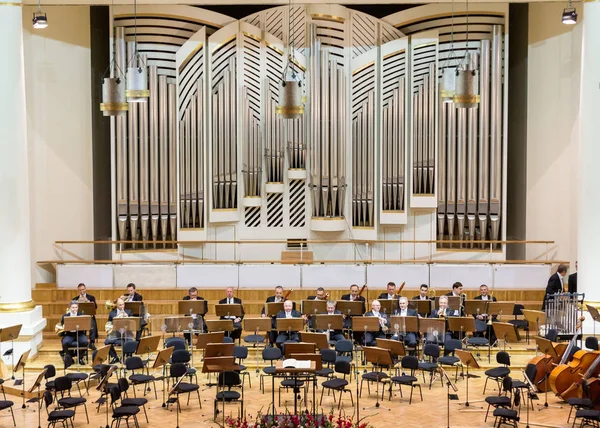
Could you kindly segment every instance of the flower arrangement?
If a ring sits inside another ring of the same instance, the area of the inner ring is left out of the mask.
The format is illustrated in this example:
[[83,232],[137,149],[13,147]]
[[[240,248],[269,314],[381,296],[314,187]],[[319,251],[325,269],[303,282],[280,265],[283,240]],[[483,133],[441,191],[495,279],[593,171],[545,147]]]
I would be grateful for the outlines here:
[[238,416],[238,418],[227,417],[225,427],[230,428],[372,428],[367,422],[355,421],[353,416],[349,416],[341,414],[337,415],[331,413],[328,415],[312,415],[307,413],[295,414],[290,413],[275,415],[274,420],[272,415],[268,414],[263,414],[259,411],[255,418],[252,416]]

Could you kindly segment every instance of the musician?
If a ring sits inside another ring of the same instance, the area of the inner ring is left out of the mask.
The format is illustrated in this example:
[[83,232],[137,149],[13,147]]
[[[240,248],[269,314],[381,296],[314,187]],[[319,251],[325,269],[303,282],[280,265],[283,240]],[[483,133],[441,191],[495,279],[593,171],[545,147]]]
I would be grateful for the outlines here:
[[[576,271],[575,273],[569,275],[568,280],[568,292],[571,293],[577,293],[577,273]],[[575,268],[577,272],[578,264],[576,260],[575,264]]]
[[379,300],[383,299],[388,300],[397,299],[398,297],[396,294],[396,286],[394,282],[389,282],[387,285],[387,292],[381,293],[378,298]]
[[[279,285],[275,287],[275,293],[274,295],[267,298],[265,303],[276,303],[283,302],[283,293],[284,291],[282,286]],[[264,318],[266,317],[265,309],[264,305],[261,311],[261,317]]]
[[314,296],[308,296],[307,300],[327,300],[327,297],[325,291],[323,287],[319,287],[316,291],[316,295]]
[[429,296],[428,295],[428,288],[429,288],[427,284],[421,284],[421,285],[419,289],[419,294],[413,297],[412,300],[431,300]]
[[[454,316],[460,316],[460,312],[452,309],[448,306],[448,296],[440,296],[438,304],[439,308],[432,311],[430,318],[446,318]],[[432,342],[442,342],[453,337],[452,332],[446,330],[445,335],[443,341],[440,333],[437,337],[432,337],[428,334],[427,341]]]
[[446,294],[445,295],[449,297],[460,297],[460,312],[459,316],[463,313],[466,296],[463,292],[463,287],[462,283],[458,282],[455,282],[452,286],[452,291]]
[[142,295],[138,294],[136,291],[136,285],[133,283],[129,283],[127,286],[127,294],[123,296],[124,301],[127,302],[139,301],[143,301],[143,299]]
[[358,285],[354,284],[350,286],[350,293],[346,294],[341,297],[341,300],[352,301],[359,301],[363,302],[362,307],[363,314],[365,311],[365,303],[366,301],[364,297],[359,295],[359,289]]
[[387,315],[381,312],[380,313],[381,305],[378,300],[372,300],[372,310],[366,313],[365,312],[365,317],[371,316],[378,317],[380,322],[380,326],[378,331],[367,331],[364,335],[363,342],[368,346],[376,346],[376,338],[385,338],[384,326],[386,331],[389,326],[389,319]]
[[[191,287],[188,291],[188,295],[184,296],[181,300],[188,301],[204,301],[204,298],[198,296],[198,289],[195,287]],[[193,321],[194,325],[194,329],[200,332],[204,332],[207,330],[204,328],[203,315],[192,314]],[[192,340],[191,333],[183,333],[187,343],[190,344]],[[195,337],[199,335],[199,333],[195,333]],[[189,314],[185,314],[185,316],[190,316]]]
[[[83,283],[79,283],[77,287],[78,295],[71,300],[80,303],[93,303],[96,310],[97,306],[96,298],[92,295],[87,294],[86,289],[86,285]],[[98,336],[97,325],[95,315],[93,315],[91,319],[91,329],[89,335],[89,349],[96,350],[95,342]]]
[[[493,328],[488,329],[488,322],[491,317],[487,314],[475,314],[476,331],[474,336],[479,337],[484,337],[489,330],[490,332],[490,342],[495,342],[495,334]],[[493,302],[497,301],[496,297],[489,295],[489,290],[487,285],[483,284],[479,287],[480,294],[473,299]],[[497,316],[493,315],[492,318],[493,322],[497,320]]]
[[483,284],[479,286],[479,290],[480,294],[473,299],[477,300],[480,300],[496,302],[498,300],[493,296],[489,295],[489,290],[487,285]]
[[[110,364],[114,364],[120,361],[114,348],[114,345],[122,345],[124,342],[133,340],[133,333],[127,330],[121,337],[121,332],[117,331],[113,328],[111,332],[108,335],[105,341],[105,345],[111,345],[109,356],[112,358]],[[114,319],[119,318],[132,317],[132,312],[125,308],[125,303],[123,299],[119,298],[116,302],[116,308],[108,314],[108,323],[112,324]]]
[[[284,310],[277,312],[276,319],[301,318],[306,319],[301,313],[293,309],[293,302],[287,299],[284,303]],[[298,342],[299,340],[298,331],[292,331],[288,333],[288,331],[279,331],[275,343],[280,346],[287,341],[293,341]],[[276,328],[277,324],[275,318],[273,321],[273,328]]]
[[551,295],[558,293],[562,293],[564,288],[564,278],[567,272],[567,266],[563,264],[559,265],[556,273],[550,276],[547,285],[546,289],[543,303],[542,310],[545,310],[546,305]]
[[[340,340],[346,340],[342,330],[329,330],[329,341],[334,343]],[[331,300],[327,301],[327,306],[325,314],[330,315],[340,315],[344,316],[340,311],[336,309],[336,302]],[[317,332],[323,333],[328,331],[326,330],[317,330]]]
[[[69,354],[69,347],[75,345],[81,348],[87,348],[88,344],[88,339],[85,331],[65,331],[61,341],[62,345],[63,356]],[[78,311],[78,305],[77,301],[71,301],[69,308],[69,312],[62,315],[60,324],[64,326],[65,317],[76,316],[82,315]],[[81,355],[79,359],[79,364],[84,365],[83,359]]]
[[[401,331],[396,331],[396,327],[394,326],[394,333],[392,337],[393,340],[403,340],[406,345],[414,349],[417,345],[417,332],[407,332],[404,335]],[[413,316],[417,317],[419,316],[416,310],[408,307],[408,299],[405,297],[399,297],[399,308],[395,310],[394,315],[404,317],[409,316]]]
[[[241,308],[242,314],[240,317],[231,315],[232,316],[223,316],[219,319],[232,319],[233,321],[234,329],[231,333],[230,337],[234,339],[238,339],[241,337],[242,329],[241,322],[244,316],[244,311],[243,306]],[[234,292],[233,287],[228,287],[226,290],[226,297],[220,300],[218,304],[237,304],[242,305],[242,300],[238,298],[234,297]]]

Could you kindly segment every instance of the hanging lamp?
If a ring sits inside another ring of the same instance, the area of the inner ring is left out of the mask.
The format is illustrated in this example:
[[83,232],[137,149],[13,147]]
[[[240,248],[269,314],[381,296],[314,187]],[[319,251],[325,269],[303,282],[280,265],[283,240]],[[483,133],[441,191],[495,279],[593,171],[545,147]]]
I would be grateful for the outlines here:
[[38,29],[43,29],[47,27],[48,26],[48,22],[47,15],[41,11],[41,0],[38,0],[38,7],[37,11],[33,13],[32,24],[33,22],[33,28]]
[[442,66],[442,78],[440,84],[440,97],[442,102],[447,103],[451,103],[455,94],[456,78],[456,71],[454,67],[450,67],[449,64],[453,59],[454,49],[454,0],[452,2],[451,29],[451,47],[450,52],[446,58],[446,60]]
[[456,71],[456,82],[454,100],[456,108],[473,108],[478,106],[480,100],[477,73],[479,67],[478,54],[469,52],[469,27],[468,0],[466,1],[466,32],[465,53]]
[[276,114],[285,119],[294,119],[299,118],[304,114],[303,93],[303,86],[301,78],[294,68],[295,59],[294,54],[293,39],[291,35],[291,29],[293,28],[291,8],[291,0],[288,6],[288,19],[289,23],[288,28],[288,53],[286,66],[283,69],[279,92],[280,96],[280,103],[276,107]]
[[103,112],[104,116],[121,116],[126,114],[128,110],[128,103],[126,102],[125,87],[125,77],[116,60],[116,51],[113,43],[111,61],[103,75],[102,90],[102,101],[100,105],[100,110]]
[[148,80],[148,76],[147,67],[138,51],[137,36],[137,0],[134,0],[134,52],[128,64],[126,79],[127,84],[126,95],[128,102],[145,102],[149,99]]

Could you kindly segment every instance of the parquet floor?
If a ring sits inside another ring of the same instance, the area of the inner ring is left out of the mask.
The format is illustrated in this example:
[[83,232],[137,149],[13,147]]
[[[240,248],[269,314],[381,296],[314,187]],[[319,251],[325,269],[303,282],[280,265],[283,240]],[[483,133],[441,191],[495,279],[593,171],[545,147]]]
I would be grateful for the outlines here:
[[[447,411],[446,388],[438,380],[430,390],[423,385],[423,399],[421,403],[416,390],[412,406],[408,402],[408,388],[404,389],[404,398],[400,398],[395,387],[391,402],[386,392],[381,408],[376,408],[375,389],[371,388],[371,396],[367,392],[366,382],[359,404],[360,416],[374,427],[439,427],[446,426]],[[482,393],[485,376],[469,380],[469,399],[471,406],[465,412],[464,402],[466,398],[466,381],[460,377],[457,383],[459,400],[450,402],[450,427],[478,427],[493,426],[493,417],[484,422],[486,403],[478,401],[485,397]],[[180,415],[179,427],[215,427],[219,425],[213,421],[213,400],[216,392],[214,387],[206,388],[207,379],[205,375],[200,375],[202,406],[201,410],[194,395],[188,406],[182,398],[182,411]],[[150,423],[146,423],[142,411],[138,416],[141,427],[176,427],[176,413],[172,410],[167,410],[162,407],[162,383],[157,383],[158,400],[154,399],[154,393],[148,393],[149,402],[147,409]],[[569,407],[566,403],[562,403],[562,408],[550,408],[539,411],[539,404],[544,404],[544,395],[539,393],[539,400],[534,402],[535,410],[530,410],[529,418],[531,426],[562,427],[571,426],[566,423]],[[252,389],[246,382],[245,397],[245,412],[256,414],[261,408],[264,414],[271,403],[271,382],[267,380],[265,394],[260,392],[258,375],[251,370]],[[22,397],[7,394],[7,398],[15,402],[14,412],[18,427],[31,427],[38,426],[38,413],[35,404],[31,404],[25,409],[21,409]],[[89,426],[104,427],[106,423],[105,405],[97,414],[96,405],[90,404],[99,397],[99,392],[92,386],[87,397],[90,420]],[[332,397],[326,394],[319,409],[322,413],[338,412]],[[289,412],[293,412],[293,393],[282,392],[282,404],[278,411],[283,412],[286,405]],[[348,394],[344,394],[342,412],[349,414],[355,412]],[[12,420],[8,411],[1,411],[0,416],[0,427],[12,426]],[[78,411],[75,421],[75,427],[87,426],[84,411]],[[238,406],[227,405],[225,414],[238,415]],[[526,418],[525,406],[521,405],[521,425],[525,426]],[[552,394],[548,394],[548,402],[553,406],[560,400]],[[27,374],[26,381],[27,388],[33,383],[33,374]],[[521,370],[513,370],[513,377],[520,380],[522,376]],[[353,378],[351,385],[355,401],[357,384]],[[42,409],[42,426],[47,426],[45,409]],[[7,380],[5,384],[8,388],[14,381]],[[488,388],[488,396],[497,392]],[[142,387],[138,387],[138,397],[142,392]],[[320,387],[317,391],[317,401],[321,392]],[[277,391],[274,398],[277,405]],[[496,384],[488,382],[488,387]],[[475,374],[483,375],[482,371]],[[74,394],[78,394],[75,387]]]

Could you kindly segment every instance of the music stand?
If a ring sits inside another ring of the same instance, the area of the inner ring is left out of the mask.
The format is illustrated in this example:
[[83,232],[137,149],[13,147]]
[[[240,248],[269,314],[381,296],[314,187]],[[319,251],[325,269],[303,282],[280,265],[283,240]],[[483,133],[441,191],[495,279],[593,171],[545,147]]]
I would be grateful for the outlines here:
[[321,314],[315,316],[315,328],[318,330],[343,330],[343,316],[339,314]]
[[224,338],[225,334],[224,331],[219,331],[217,332],[212,332],[199,335],[196,344],[196,349],[203,349],[203,359],[205,356],[206,349],[209,344],[215,343],[218,344],[223,343]]
[[[462,365],[466,367],[466,399],[465,403],[458,403],[460,404],[464,404],[466,408],[461,410],[465,410],[470,406],[469,397],[469,378],[474,377],[478,378],[481,376],[473,375],[469,374],[469,368],[478,369],[482,368],[478,364],[476,360],[473,356],[471,352],[459,349],[455,349],[455,354],[460,360]],[[477,400],[473,402],[485,401],[483,400]],[[482,407],[477,406],[478,408],[483,409]]]
[[[109,400],[110,392],[106,389],[109,378],[111,377],[115,369],[115,366],[110,366],[106,374],[102,379],[96,388],[101,392],[101,395],[95,404],[99,404],[98,409],[99,412],[99,407],[104,401],[106,404],[106,424],[105,428],[109,428],[109,406],[110,408]],[[103,399],[102,395],[106,395],[106,399]]]
[[139,317],[142,311],[141,308],[143,304],[143,302],[139,301],[133,301],[129,302],[125,302],[125,307],[124,305],[125,310],[130,310],[132,314],[132,316]]
[[98,348],[95,356],[92,363],[92,367],[102,364],[108,357],[109,351],[111,347],[111,345],[105,345],[105,346]]
[[[452,309],[453,310],[459,311],[461,306],[461,297],[459,296],[444,296],[448,298],[448,308]],[[439,300],[441,296],[436,296],[434,302],[434,307],[435,309],[439,309]]]
[[265,303],[265,313],[267,317],[273,317],[277,315],[277,313],[284,310],[284,307],[283,302],[269,302]]
[[482,315],[487,314],[487,309],[489,301],[479,300],[465,300],[465,315]]
[[[11,356],[12,369],[12,373],[11,380],[16,380],[14,375],[15,371],[14,356],[14,340],[18,338],[23,324],[16,325],[7,327],[0,330],[0,344],[7,341],[11,341],[11,349],[7,350],[2,356]],[[3,378],[5,376],[1,373]]]
[[14,386],[22,385],[22,395],[23,399],[22,408],[24,409],[26,408],[25,401],[25,367],[31,350],[27,350],[21,355],[14,371],[14,372],[18,372],[21,368],[23,372],[23,376],[22,380],[18,379],[14,381]]
[[182,315],[189,315],[194,314],[204,316],[208,311],[208,302],[205,300],[183,300],[178,302],[178,313]]
[[413,332],[415,333],[419,331],[419,321],[418,317],[414,316],[405,316],[393,315],[390,320],[391,329],[393,329],[394,333],[399,333],[401,332],[406,335],[406,333]]
[[399,360],[395,357],[401,356],[399,357],[406,355],[404,344],[400,341],[392,340],[390,339],[376,338],[377,347],[387,349],[391,352],[392,358],[395,361]]
[[205,355],[205,359],[214,357],[233,356],[234,349],[235,345],[234,343],[208,343],[206,346]]
[[206,320],[206,326],[209,333],[218,332],[226,332],[228,337],[235,328],[233,319],[226,319],[224,320]]
[[183,316],[175,316],[171,317],[164,317],[165,329],[165,333],[171,333],[175,334],[184,331],[189,323],[189,317]]
[[[227,355],[221,356],[206,357],[204,361],[202,369],[202,373],[207,374],[208,379],[212,373],[219,373],[225,371],[233,371],[240,370],[240,366],[235,364],[235,357],[232,355]],[[213,386],[218,385],[218,383],[207,382],[205,390]],[[233,353],[233,350],[230,352]]]
[[167,348],[160,351],[157,356],[152,367],[154,369],[158,369],[162,367],[162,376],[160,376],[160,380],[162,380],[163,384],[163,400],[162,407],[166,407],[165,394],[166,365],[168,364],[173,352],[175,348],[173,346],[168,348]]
[[516,343],[520,341],[520,336],[516,326],[510,323],[497,322],[493,322],[492,325],[497,338],[502,338],[504,342],[504,351],[506,350],[506,346],[507,342]]
[[459,390],[454,383],[453,383],[445,370],[440,365],[439,370],[442,377],[445,378],[447,387],[447,427],[450,428],[450,400],[458,400],[458,395],[449,393],[451,387],[455,393]]
[[382,299],[377,301],[381,302],[380,303],[381,307],[380,311],[384,314],[389,316],[393,315],[394,311],[399,308],[399,299]]
[[[267,317],[265,318],[252,318],[244,317],[243,324],[244,330],[253,332],[253,336],[257,336],[257,337],[247,341],[248,335],[244,340],[253,345],[253,348],[257,348],[259,343],[263,343],[265,339],[265,334],[259,334],[259,332],[267,332],[271,330],[271,319]],[[258,352],[255,352],[256,362],[256,373],[259,373],[259,365]],[[259,336],[264,339],[260,340]]]
[[299,332],[303,330],[304,324],[304,320],[301,318],[276,318],[276,330],[282,332],[280,331],[285,331],[289,335],[293,332]]
[[321,370],[322,368],[322,358],[321,354],[313,353],[294,353],[289,355],[289,359],[290,358],[302,361],[314,361],[315,363],[315,369],[317,370]]
[[300,342],[296,343],[287,343],[285,347],[285,359],[289,358],[290,354],[295,353],[310,354],[314,354],[316,346],[314,343]]
[[508,302],[496,302],[488,301],[488,306],[487,311],[489,316],[498,316],[505,315],[512,316],[514,311],[514,303]]
[[96,306],[94,303],[90,302],[83,302],[78,304],[78,312],[82,315],[96,316]]
[[316,347],[316,348],[320,350],[325,349],[329,349],[329,344],[326,333],[303,332],[299,332],[300,341],[306,343],[313,343]]
[[419,331],[422,335],[424,341],[428,333],[431,333],[435,337],[436,345],[438,341],[438,337],[441,331],[442,343],[445,341],[445,334],[446,330],[445,326],[446,324],[445,319],[435,318],[423,318],[419,320]]
[[336,303],[336,309],[340,311],[343,314],[349,316],[359,316],[363,315],[364,302],[360,301],[354,301],[338,300]]
[[448,325],[448,331],[455,332],[453,331],[459,332],[459,337],[462,342],[463,337],[463,333],[476,331],[475,319],[471,317],[447,317]]
[[431,313],[432,302],[433,301],[428,299],[426,300],[422,300],[418,299],[420,300],[409,300],[409,305],[408,307],[416,310],[421,316],[425,316]]
[[44,368],[40,374],[37,377],[34,383],[28,391],[31,395],[37,387],[37,397],[32,398],[26,401],[28,403],[38,403],[38,428],[41,428],[41,411],[42,405],[40,386],[41,388],[41,383],[48,369]]
[[[525,382],[527,385],[528,392],[527,397],[531,403],[531,404],[533,408],[533,399],[538,399],[537,395],[535,393],[537,389],[535,385],[533,383],[531,379],[529,379],[525,370],[521,369],[522,373],[523,373]],[[527,410],[526,417],[526,427],[528,428],[530,424],[529,423],[529,404],[526,399],[526,406]]]
[[78,338],[80,332],[90,331],[91,327],[91,315],[79,315],[77,316],[70,316],[64,318],[64,331],[69,332],[76,331],[76,351],[78,367],[79,370],[80,352],[80,348]]
[[[371,316],[368,317],[364,316],[356,316],[351,318],[352,322],[352,329],[354,332],[359,331],[363,331],[363,353],[365,348],[367,348],[366,337],[366,333],[369,331],[378,332],[380,328],[380,324],[379,317],[375,317]],[[356,352],[356,373],[358,377],[359,364],[358,366],[358,352]],[[366,365],[363,372],[366,373]]]
[[[382,408],[391,411],[391,409],[380,405],[378,391],[379,391],[380,375],[382,373],[383,367],[391,368],[394,364],[390,350],[388,349],[376,347],[366,347],[363,349],[365,354],[365,359],[367,363],[372,363],[375,369],[376,381],[376,401],[375,408]],[[367,408],[363,408],[363,410],[367,410]],[[379,368],[379,372],[376,371]]]
[[[586,307],[592,318],[592,319],[596,322],[600,322],[600,313],[597,308],[586,303]],[[595,323],[593,325],[593,335],[596,336],[595,331]]]
[[327,310],[327,301],[323,300],[318,300],[302,300],[301,303],[302,314],[311,316],[314,315],[326,312]]
[[[537,349],[542,353],[550,356],[552,358],[548,361],[547,365],[553,365],[553,362],[559,360],[559,357],[555,349],[553,344],[550,340],[540,337],[535,338]],[[540,411],[549,407],[562,408],[562,406],[555,405],[551,406],[549,405],[547,400],[548,392],[548,382],[551,370],[544,369],[545,374],[543,379],[544,383],[544,390],[545,400],[544,404],[537,404],[543,407]],[[540,380],[536,385],[536,386],[542,382]]]
[[144,353],[148,354],[148,358],[147,358],[146,362],[149,362],[152,353],[157,351],[160,343],[161,335],[156,335],[154,336],[148,336],[141,338],[139,342],[137,347],[136,354],[140,355]]
[[215,311],[216,315],[220,317],[229,316],[234,316],[237,318],[241,318],[243,314],[243,309],[241,304],[215,304]]

